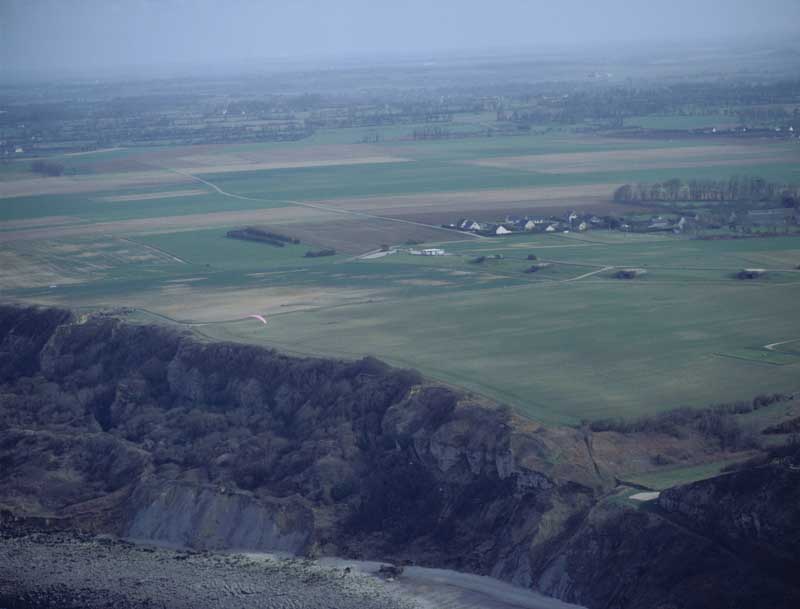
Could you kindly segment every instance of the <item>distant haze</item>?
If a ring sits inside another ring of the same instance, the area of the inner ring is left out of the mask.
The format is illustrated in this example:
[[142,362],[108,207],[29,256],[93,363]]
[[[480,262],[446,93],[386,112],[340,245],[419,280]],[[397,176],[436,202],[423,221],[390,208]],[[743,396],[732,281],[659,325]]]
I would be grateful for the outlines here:
[[749,38],[792,34],[800,22],[800,0],[670,0],[656,3],[648,0],[490,0],[286,0],[281,2],[241,0],[0,0],[0,63],[6,70],[89,70],[122,66],[216,65],[274,59],[437,53],[450,50],[477,51],[494,48],[532,48],[555,45],[566,47],[610,43],[628,43]]

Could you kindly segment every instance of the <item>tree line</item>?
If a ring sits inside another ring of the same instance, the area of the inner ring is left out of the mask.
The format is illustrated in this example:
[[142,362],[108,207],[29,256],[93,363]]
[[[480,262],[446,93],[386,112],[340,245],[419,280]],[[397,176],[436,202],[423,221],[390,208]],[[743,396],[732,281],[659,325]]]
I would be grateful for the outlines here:
[[613,196],[614,201],[623,203],[640,202],[716,201],[721,202],[753,201],[762,202],[780,202],[792,207],[800,197],[800,186],[768,182],[760,177],[735,177],[725,180],[703,180],[693,179],[685,182],[677,178],[658,183],[625,184],[616,189]]
[[49,177],[56,177],[60,176],[64,173],[65,169],[64,165],[59,163],[43,160],[36,160],[31,163],[31,171],[38,174]]
[[683,407],[636,419],[626,419],[616,418],[584,421],[584,425],[594,432],[612,431],[625,434],[638,433],[660,433],[678,437],[692,429],[698,431],[705,439],[717,441],[722,449],[736,451],[757,448],[761,444],[752,427],[743,427],[735,416],[750,413],[777,403],[792,401],[795,397],[791,394],[774,393],[757,395],[750,401],[739,401],[712,405],[706,408],[693,408]]

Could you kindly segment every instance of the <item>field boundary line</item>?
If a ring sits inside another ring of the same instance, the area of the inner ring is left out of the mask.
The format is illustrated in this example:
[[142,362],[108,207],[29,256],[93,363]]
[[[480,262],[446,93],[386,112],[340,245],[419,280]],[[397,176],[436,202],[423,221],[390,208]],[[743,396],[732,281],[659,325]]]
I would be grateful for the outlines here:
[[111,234],[107,236],[121,241],[137,245],[157,252],[163,255],[165,255],[182,264],[193,264],[177,256],[166,250],[157,247],[142,243],[130,238],[112,235]]
[[606,266],[604,267],[584,274],[579,276],[562,280],[561,283],[573,282],[588,277],[607,271],[611,270],[615,268],[614,266]]

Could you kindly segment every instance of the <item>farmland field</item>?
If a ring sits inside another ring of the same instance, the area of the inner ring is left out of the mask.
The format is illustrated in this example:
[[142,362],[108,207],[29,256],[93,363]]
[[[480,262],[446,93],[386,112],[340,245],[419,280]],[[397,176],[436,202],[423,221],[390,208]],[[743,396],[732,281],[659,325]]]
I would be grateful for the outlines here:
[[[678,406],[748,398],[760,392],[798,390],[800,358],[792,349],[764,350],[765,345],[800,338],[796,307],[800,294],[800,239],[793,237],[707,241],[678,236],[593,230],[582,234],[540,234],[491,239],[439,227],[467,216],[491,221],[508,213],[561,214],[568,208],[595,213],[647,213],[647,206],[623,206],[610,201],[614,187],[625,182],[757,175],[780,181],[800,181],[800,149],[794,143],[632,140],[559,133],[422,142],[402,139],[412,125],[385,130],[396,139],[359,145],[367,129],[320,131],[306,142],[137,148],[60,157],[73,175],[56,178],[33,177],[12,163],[0,181],[0,288],[5,299],[82,307],[133,307],[135,319],[185,325],[204,337],[257,343],[296,353],[357,357],[370,354],[505,402],[537,420],[568,423],[609,416],[632,417]],[[227,230],[253,224],[301,241],[282,247],[225,238]],[[443,247],[449,255],[425,258],[408,251],[422,243]],[[764,276],[743,282],[734,276],[743,267],[765,268]],[[629,267],[647,271],[633,280],[616,279],[616,270]],[[334,247],[335,256],[311,258],[305,252]],[[383,245],[401,248],[397,253],[374,252]],[[267,326],[248,315],[267,315]]]

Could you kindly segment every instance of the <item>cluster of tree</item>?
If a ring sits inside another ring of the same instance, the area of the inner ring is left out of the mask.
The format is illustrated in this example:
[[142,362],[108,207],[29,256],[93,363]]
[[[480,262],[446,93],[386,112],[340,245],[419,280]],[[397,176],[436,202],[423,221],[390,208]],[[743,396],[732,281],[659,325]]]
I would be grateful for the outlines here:
[[336,250],[331,248],[326,249],[316,250],[310,250],[305,253],[305,257],[312,258],[321,257],[332,256],[336,254]]
[[738,272],[734,274],[734,277],[740,280],[747,280],[760,278],[764,276],[765,272],[759,269],[743,269]]
[[65,169],[64,165],[56,162],[38,159],[32,162],[31,165],[31,171],[38,174],[49,177],[55,177],[60,176],[64,173]]
[[299,239],[293,238],[282,234],[276,233],[255,227],[246,227],[242,229],[235,229],[227,232],[226,237],[231,238],[255,241],[266,243],[278,247],[283,247],[287,244],[300,244]]
[[677,202],[700,201],[729,202],[745,201],[750,202],[780,202],[792,206],[800,197],[800,186],[769,182],[759,177],[745,177],[735,176],[727,180],[701,180],[693,179],[686,182],[676,178],[659,183],[624,184],[615,190],[613,197],[616,202],[626,203],[637,202]]
[[438,127],[428,127],[415,129],[411,134],[412,139],[417,140],[432,140],[455,139],[462,139],[480,137],[497,137],[523,135],[530,131],[530,128],[524,125],[499,125],[497,126],[468,131],[452,131]]
[[378,143],[383,140],[383,134],[377,131],[373,132],[364,134],[359,141],[361,143],[370,144]]
[[307,125],[314,128],[341,128],[386,126],[406,124],[433,123],[448,123],[452,121],[452,113],[448,111],[411,108],[407,110],[397,109],[372,109],[364,110],[356,108],[348,108],[342,111],[328,111],[313,113],[306,121]]
[[764,107],[757,106],[739,109],[735,112],[742,124],[755,124],[762,123],[783,125],[789,123],[800,124],[800,107],[796,107],[791,111],[782,106],[774,107],[772,106]]
[[427,127],[414,129],[412,133],[412,139],[417,140],[430,140],[447,139],[451,137],[452,132],[448,129],[436,126],[432,127]]

